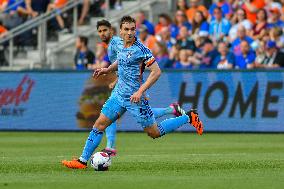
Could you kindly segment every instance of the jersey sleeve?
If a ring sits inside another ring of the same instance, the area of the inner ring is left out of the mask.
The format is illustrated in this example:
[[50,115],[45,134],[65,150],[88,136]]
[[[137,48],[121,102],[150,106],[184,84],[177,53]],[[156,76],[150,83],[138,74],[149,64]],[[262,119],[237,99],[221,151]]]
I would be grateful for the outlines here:
[[140,54],[142,54],[143,64],[145,64],[146,67],[150,67],[155,61],[155,59],[151,51],[147,47],[143,46],[141,49],[142,53]]
[[117,58],[118,54],[121,49],[123,45],[122,39],[116,36],[114,36],[111,41],[108,48],[108,54],[109,60],[111,63],[111,64],[115,62]]
[[113,41],[109,44],[108,49],[108,53],[107,51],[108,57],[110,62],[113,63],[116,59],[117,57],[117,53],[115,49],[115,42]]

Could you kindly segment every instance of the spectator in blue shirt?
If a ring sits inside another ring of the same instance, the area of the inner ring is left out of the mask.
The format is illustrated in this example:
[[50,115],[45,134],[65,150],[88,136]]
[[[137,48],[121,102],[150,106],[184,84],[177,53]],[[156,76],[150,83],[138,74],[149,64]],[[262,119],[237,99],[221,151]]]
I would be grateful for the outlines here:
[[254,40],[250,37],[246,35],[246,30],[244,26],[240,25],[238,28],[237,35],[238,36],[232,43],[232,50],[235,56],[237,56],[241,54],[241,50],[240,45],[241,41],[245,40],[246,41],[251,45]]
[[23,1],[19,1],[19,2],[16,0],[9,0],[8,3],[6,11],[6,13],[17,12],[20,7],[25,8],[25,2]]
[[158,64],[161,69],[167,68],[171,68],[172,66],[172,61],[170,61],[169,56],[169,55],[166,44],[160,42],[156,42],[154,46],[153,51],[152,51],[156,61],[157,61]]
[[231,26],[230,22],[225,18],[222,17],[222,12],[221,8],[217,7],[214,9],[214,13],[215,19],[210,22],[209,30],[209,34],[214,41],[219,41],[217,40],[225,38],[228,34]]
[[206,20],[205,16],[204,16],[202,11],[197,11],[196,10],[195,15],[192,22],[192,37],[194,40],[200,36],[200,32],[204,33],[202,34],[207,34],[208,36],[209,32],[209,25]]
[[148,33],[152,35],[155,35],[155,31],[154,26],[151,22],[146,19],[145,12],[143,11],[139,11],[137,14],[136,18],[137,32],[139,29],[140,25],[145,25],[147,28]]
[[213,21],[215,18],[214,11],[216,7],[217,9],[217,7],[221,9],[222,11],[222,16],[227,18],[228,19],[229,19],[232,13],[232,9],[230,4],[227,2],[225,1],[227,0],[218,0],[217,2],[212,4],[209,9],[209,12]]
[[277,46],[277,48],[282,49],[284,48],[284,37],[283,33],[282,28],[278,27],[273,27],[275,28],[271,28],[269,32],[270,40],[275,41]]
[[201,68],[215,68],[214,64],[213,66],[213,61],[218,54],[218,52],[215,48],[212,41],[208,38],[206,38],[202,43],[200,48],[194,55],[189,58],[189,61],[193,63],[194,65],[198,65],[200,69]]
[[91,69],[91,65],[94,64],[95,60],[95,56],[93,52],[92,51],[88,49],[88,38],[83,36],[79,36],[76,41],[76,48],[77,50],[74,59],[75,66],[77,70],[80,70]]
[[162,28],[160,32],[160,35],[157,36],[158,40],[159,41],[165,43],[167,47],[168,51],[170,51],[174,44],[175,46],[176,42],[176,39],[172,37],[171,36],[170,28],[166,26]]
[[7,6],[7,7],[4,13],[5,15],[3,21],[3,23],[7,29],[11,29],[23,23],[24,22],[24,18],[21,16],[27,16],[28,14],[28,12],[26,8],[25,3],[26,2],[22,1],[17,2],[17,0],[9,0]]
[[270,18],[270,22],[268,24],[268,28],[279,27],[283,28],[284,27],[284,23],[281,19],[281,13],[279,9],[278,8],[274,8],[270,10],[271,15]]
[[193,66],[189,60],[188,57],[189,57],[188,54],[188,50],[186,49],[181,49],[179,52],[179,57],[178,61],[175,62],[173,66],[173,68],[178,69],[192,69],[193,67]]
[[177,43],[181,48],[185,49],[188,49],[190,54],[193,54],[196,50],[195,42],[190,38],[188,34],[188,30],[187,27],[183,26],[184,27],[181,27],[179,31],[180,31],[179,34],[179,40],[178,38]]
[[173,24],[170,26],[173,28],[171,32],[171,36],[177,38],[179,38],[179,33],[181,28],[184,26],[188,29],[187,30],[191,31],[192,27],[190,23],[187,20],[187,18],[184,12],[180,10],[177,10],[175,14],[175,16]]
[[235,63],[235,57],[233,53],[229,51],[228,44],[225,42],[222,41],[218,43],[218,51],[219,53],[213,61],[213,65],[218,69],[229,69],[233,68],[233,67]]
[[253,68],[255,59],[256,57],[255,52],[250,49],[250,45],[246,40],[242,40],[240,44],[241,50],[241,54],[237,56],[236,55],[235,68],[240,69],[249,69]]

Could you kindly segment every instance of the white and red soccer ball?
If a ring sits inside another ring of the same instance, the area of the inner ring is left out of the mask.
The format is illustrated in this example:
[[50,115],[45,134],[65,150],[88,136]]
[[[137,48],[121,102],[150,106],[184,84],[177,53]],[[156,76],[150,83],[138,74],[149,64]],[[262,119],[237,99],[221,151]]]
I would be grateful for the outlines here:
[[108,169],[111,164],[111,160],[110,155],[104,152],[96,152],[92,157],[90,162],[91,166],[92,167],[97,171],[104,171],[108,170]]

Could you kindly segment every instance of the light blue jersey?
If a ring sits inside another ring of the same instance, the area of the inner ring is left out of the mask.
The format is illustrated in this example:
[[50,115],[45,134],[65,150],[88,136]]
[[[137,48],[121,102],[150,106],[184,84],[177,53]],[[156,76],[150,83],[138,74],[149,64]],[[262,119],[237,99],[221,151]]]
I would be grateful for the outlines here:
[[116,36],[113,36],[110,41],[108,47],[108,56],[111,63],[111,64],[115,62],[117,60],[117,56],[119,52],[123,47],[123,41],[120,37]]
[[104,105],[102,109],[102,113],[107,117],[114,122],[128,110],[136,119],[138,123],[140,123],[143,128],[149,127],[155,123],[155,118],[152,110],[148,102],[147,98],[145,98],[146,94],[143,95],[140,103],[131,103],[130,98],[140,87],[144,83],[142,75],[146,66],[152,65],[155,61],[155,60],[150,50],[141,43],[140,41],[136,40],[133,45],[127,48],[123,48],[118,51],[113,52],[117,52],[118,72],[118,81],[111,95]]
[[125,99],[129,100],[130,96],[137,91],[144,82],[143,77],[143,73],[146,66],[148,67],[148,66],[152,65],[155,61],[155,60],[150,50],[145,46],[138,40],[136,40],[133,44],[133,45],[127,48],[122,48],[119,52],[118,57],[117,55],[118,65],[118,81],[113,92]]
[[[153,64],[155,60],[150,50],[139,41],[136,40],[132,46],[128,48],[123,48],[119,51],[115,42],[115,38],[112,38],[108,51],[112,64],[117,58],[118,64],[118,75],[119,77],[118,82],[110,97],[105,103],[101,111],[102,114],[114,123],[107,128],[106,133],[108,140],[107,148],[113,149],[115,144],[115,136],[116,128],[114,122],[127,111],[131,113],[141,125],[143,129],[156,126],[160,134],[159,136],[152,136],[149,134],[153,139],[166,134],[173,131],[189,121],[189,117],[185,115],[179,117],[166,120],[157,125],[154,113],[151,108],[147,99],[142,97],[141,101],[138,103],[134,103],[130,102],[130,96],[137,91],[144,81],[142,75],[145,67]],[[87,140],[82,154],[79,160],[85,163],[91,158],[91,156],[102,140],[103,132],[96,128],[93,128]],[[166,108],[160,108],[156,110],[157,116],[166,115],[167,112],[171,114],[174,110],[170,107]]]

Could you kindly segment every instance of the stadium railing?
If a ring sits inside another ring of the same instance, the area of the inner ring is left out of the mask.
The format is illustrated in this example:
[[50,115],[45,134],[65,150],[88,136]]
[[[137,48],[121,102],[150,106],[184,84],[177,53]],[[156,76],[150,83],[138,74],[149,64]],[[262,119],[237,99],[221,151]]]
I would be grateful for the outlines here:
[[[0,44],[8,43],[9,49],[8,47],[9,57],[8,61],[9,63],[9,67],[13,67],[14,59],[14,38],[21,35],[25,32],[34,28],[38,28],[37,44],[37,48],[39,52],[40,62],[42,63],[46,63],[47,57],[47,48],[46,44],[47,40],[47,22],[52,19],[56,16],[56,11],[51,11],[53,12],[43,14],[16,27],[10,30],[4,37],[0,39]],[[74,43],[75,40],[78,35],[83,34],[87,36],[93,35],[96,30],[95,26],[86,30],[83,30],[78,33],[78,26],[77,22],[78,14],[78,6],[83,3],[84,0],[74,0],[69,2],[66,6],[62,8],[61,12],[64,13],[73,9],[73,32],[71,37],[63,41],[60,41],[60,44],[54,48],[50,49],[51,51],[49,55],[50,57],[53,54],[58,52]],[[152,5],[154,3],[162,0],[137,0],[138,5],[134,5],[126,10],[121,11],[120,13],[110,18],[110,13],[109,0],[106,0],[105,18],[109,19],[111,23],[118,22],[121,16],[127,14],[132,14],[138,11],[143,7]],[[55,61],[51,61],[51,69],[54,68]],[[148,14],[151,16],[151,12]]]
[[17,0],[15,3],[7,7],[2,11],[5,12],[6,12],[10,10],[15,6],[20,4],[24,2],[26,0]]
[[[46,57],[46,45],[45,47],[46,41],[46,25],[47,21],[48,21],[56,16],[55,11],[51,11],[53,12],[43,14],[33,19],[28,21],[9,31],[7,35],[0,39],[0,44],[2,44],[8,41],[9,41],[9,66],[12,67],[13,65],[13,57],[14,59],[13,50],[14,48],[13,39],[23,33],[31,29],[38,27],[38,47],[41,61],[45,61]],[[82,0],[72,0],[74,1],[69,1],[67,5],[61,10],[63,13],[71,9],[75,10],[72,17],[77,18],[78,12],[78,5],[82,3],[84,1]],[[77,28],[77,19],[74,19],[73,28],[75,32]]]
[[[130,15],[140,10],[141,8],[142,7],[151,6],[152,4],[157,2],[157,0],[139,0],[139,6],[135,5],[127,10],[123,10],[123,12],[121,12],[113,16],[111,17],[113,18],[108,18],[108,16],[106,16],[113,25],[117,24],[122,16],[125,15]],[[67,39],[61,42],[60,43],[57,47],[53,48],[52,48],[50,53],[51,57],[56,53],[57,53],[73,44],[74,44],[76,38],[70,38],[72,39]],[[94,27],[83,30],[79,32],[81,33],[76,33],[76,36],[83,34],[88,37],[88,36],[96,34],[97,29]],[[56,61],[52,60],[51,63],[51,68],[53,69],[55,66]],[[149,13],[149,17],[152,17],[152,13],[150,9]]]

